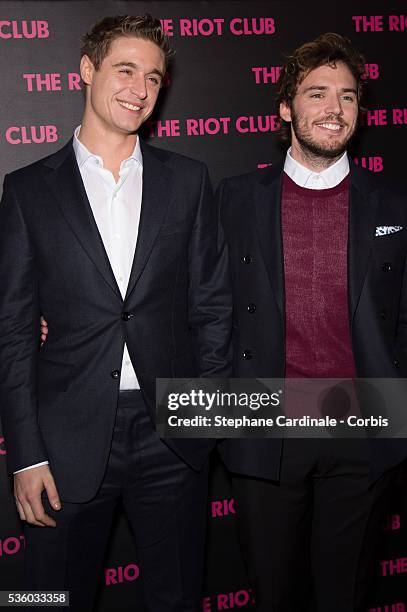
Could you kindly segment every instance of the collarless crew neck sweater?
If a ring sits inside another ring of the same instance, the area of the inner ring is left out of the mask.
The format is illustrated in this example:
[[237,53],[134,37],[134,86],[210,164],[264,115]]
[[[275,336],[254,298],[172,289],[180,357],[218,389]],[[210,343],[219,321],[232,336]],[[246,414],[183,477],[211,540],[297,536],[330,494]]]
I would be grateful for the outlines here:
[[350,335],[348,307],[347,256],[349,201],[349,181],[348,176],[333,188],[316,190],[299,186],[284,172],[281,209],[285,284],[285,314],[286,378],[352,378],[356,376]]

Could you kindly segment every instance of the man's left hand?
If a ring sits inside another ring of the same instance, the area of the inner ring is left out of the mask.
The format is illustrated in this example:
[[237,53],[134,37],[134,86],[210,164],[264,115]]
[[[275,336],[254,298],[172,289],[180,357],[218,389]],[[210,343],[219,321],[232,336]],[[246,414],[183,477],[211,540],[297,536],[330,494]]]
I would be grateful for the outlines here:
[[41,316],[40,321],[40,327],[41,333],[40,337],[41,341],[41,346],[43,345],[47,338],[48,330],[48,325],[46,320],[45,320],[43,316]]

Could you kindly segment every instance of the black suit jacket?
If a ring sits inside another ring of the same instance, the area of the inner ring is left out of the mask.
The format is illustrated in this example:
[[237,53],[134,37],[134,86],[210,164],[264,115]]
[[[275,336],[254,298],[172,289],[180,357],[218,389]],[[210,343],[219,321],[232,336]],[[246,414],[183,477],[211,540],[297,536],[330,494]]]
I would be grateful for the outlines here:
[[[281,222],[281,190],[283,167],[279,166],[224,180],[219,187],[217,195],[221,211],[221,217],[229,250],[234,302],[233,336],[235,377],[283,378],[285,368],[285,310],[283,252]],[[348,251],[348,281],[349,315],[353,352],[358,378],[403,378],[407,376],[407,277],[406,264],[407,242],[407,208],[405,200],[382,187],[375,177],[351,163]],[[266,478],[278,479],[281,454],[281,440],[241,440],[226,441],[220,445],[220,450],[228,466],[235,472]],[[392,440],[376,440],[372,460],[371,476],[375,477],[407,455],[407,440],[396,442]],[[376,238],[375,229],[379,226],[403,226],[401,231]]]
[[[109,451],[119,390],[119,372],[125,341],[146,401],[153,416],[156,377],[230,376],[230,322],[232,309],[225,246],[206,168],[202,163],[143,144],[143,188],[141,214],[136,251],[126,296],[124,302],[117,285],[88,201],[73,150],[71,141],[57,153],[6,176],[0,212],[0,275],[2,282],[0,305],[0,372],[1,414],[10,472],[48,459],[62,499],[73,501],[85,501],[94,495],[102,479]],[[197,470],[202,466],[211,447],[211,440],[173,440],[168,443]],[[48,321],[50,332],[46,343],[39,350],[39,319],[41,312]]]

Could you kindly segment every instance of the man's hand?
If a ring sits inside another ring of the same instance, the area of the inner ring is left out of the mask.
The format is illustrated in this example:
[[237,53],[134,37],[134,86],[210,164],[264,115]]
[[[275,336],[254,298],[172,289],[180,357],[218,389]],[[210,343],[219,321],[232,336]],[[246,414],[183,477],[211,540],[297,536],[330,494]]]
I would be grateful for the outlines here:
[[26,520],[30,524],[42,527],[46,526],[51,527],[57,526],[55,520],[46,514],[41,499],[41,493],[45,489],[51,507],[56,510],[60,510],[61,504],[54,480],[48,465],[44,465],[19,472],[14,475],[14,494],[19,515],[22,520]]
[[43,345],[47,338],[48,330],[48,325],[46,321],[43,316],[41,316],[40,321],[41,337],[40,335],[41,342],[41,346]]

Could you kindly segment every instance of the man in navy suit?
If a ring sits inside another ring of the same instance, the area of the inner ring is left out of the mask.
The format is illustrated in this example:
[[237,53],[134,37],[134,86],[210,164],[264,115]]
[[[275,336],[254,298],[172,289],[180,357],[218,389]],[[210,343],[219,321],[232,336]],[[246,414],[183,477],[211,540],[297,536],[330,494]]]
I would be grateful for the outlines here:
[[[345,152],[357,126],[364,60],[347,39],[331,32],[299,47],[287,60],[280,77],[278,99],[283,132],[291,146],[282,165],[223,181],[218,191],[222,218],[229,249],[234,301],[234,376],[245,378],[337,379],[370,378],[398,379],[397,386],[407,374],[407,210],[405,199],[388,191],[371,176],[354,165]],[[352,612],[362,610],[369,564],[374,560],[374,539],[377,534],[383,494],[395,468],[407,454],[406,440],[302,439],[225,440],[219,447],[231,472],[243,553],[246,559],[259,612]],[[346,416],[346,405],[335,404]]]
[[[191,159],[154,148],[140,141],[137,131],[153,111],[164,77],[171,49],[158,21],[148,15],[140,17],[108,17],[99,22],[83,39],[80,70],[87,94],[82,122],[67,145],[53,155],[6,176],[0,212],[0,275],[3,281],[0,302],[0,372],[1,414],[10,473],[14,473],[15,495],[19,515],[26,525],[26,588],[70,590],[71,610],[91,610],[111,519],[117,499],[121,496],[138,546],[143,575],[146,609],[156,612],[198,611],[202,573],[208,454],[213,444],[207,440],[160,441],[152,425],[156,377],[214,377],[230,375],[229,343],[231,308],[225,247],[205,165]],[[43,314],[51,329],[46,344],[38,348],[38,320]]]

